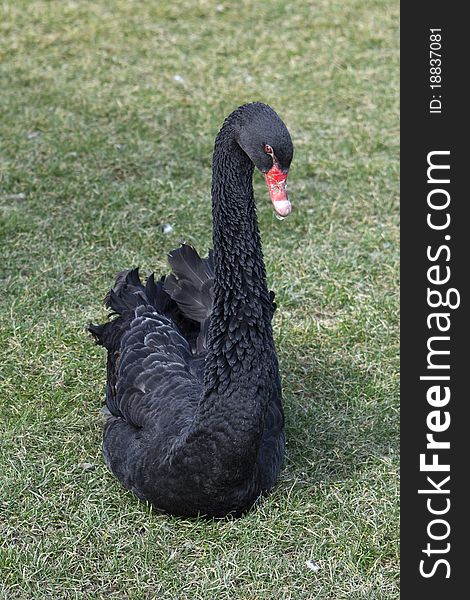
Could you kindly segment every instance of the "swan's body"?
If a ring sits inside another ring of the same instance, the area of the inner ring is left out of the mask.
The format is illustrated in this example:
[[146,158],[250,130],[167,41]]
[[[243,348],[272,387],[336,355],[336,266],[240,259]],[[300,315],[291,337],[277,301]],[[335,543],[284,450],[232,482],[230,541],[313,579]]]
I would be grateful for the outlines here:
[[242,514],[275,484],[282,464],[285,441],[280,379],[271,326],[275,305],[267,287],[252,187],[253,162],[265,174],[276,210],[283,216],[290,211],[285,190],[285,180],[292,156],[292,144],[286,128],[274,111],[265,105],[257,103],[240,107],[226,120],[217,138],[214,151],[212,192],[214,253],[201,260],[193,248],[184,245],[169,256],[174,273],[155,283],[152,276],[143,288],[136,270],[121,273],[107,298],[107,304],[119,316],[105,325],[89,327],[98,342],[108,348],[108,377],[106,404],[111,414],[105,426],[103,450],[107,464],[124,486],[159,509],[184,516]]

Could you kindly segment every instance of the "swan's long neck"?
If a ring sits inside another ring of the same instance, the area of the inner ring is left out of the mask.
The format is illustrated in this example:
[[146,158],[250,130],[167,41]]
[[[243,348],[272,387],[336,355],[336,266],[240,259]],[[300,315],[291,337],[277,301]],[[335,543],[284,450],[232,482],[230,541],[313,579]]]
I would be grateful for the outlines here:
[[208,334],[208,352],[205,364],[203,396],[185,442],[195,456],[210,449],[211,457],[207,468],[210,473],[216,473],[219,480],[226,478],[228,486],[247,485],[246,478],[255,476],[258,452],[263,431],[267,405],[278,377],[271,327],[272,306],[267,288],[252,187],[253,165],[238,145],[226,121],[217,139],[214,152],[212,193],[213,211],[213,240],[215,267],[214,298]]
[[205,371],[205,387],[206,397],[213,392],[221,396],[232,387],[261,382],[265,377],[266,358],[271,355],[272,335],[270,320],[270,306],[252,185],[253,164],[236,142],[230,126],[226,124],[217,138],[213,158],[212,202],[213,206],[213,241],[215,266],[214,299],[208,338],[208,354]]

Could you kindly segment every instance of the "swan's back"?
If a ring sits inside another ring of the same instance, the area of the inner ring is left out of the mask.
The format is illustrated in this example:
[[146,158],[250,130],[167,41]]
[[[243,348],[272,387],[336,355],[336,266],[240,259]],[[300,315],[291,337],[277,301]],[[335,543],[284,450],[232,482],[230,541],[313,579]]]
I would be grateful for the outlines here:
[[[204,348],[205,340],[201,335],[205,320],[210,317],[210,305],[202,323],[188,317],[164,289],[165,277],[156,282],[152,274],[143,286],[137,269],[121,272],[105,300],[115,318],[103,325],[90,325],[89,329],[98,344],[103,346],[108,350],[107,370],[106,407],[109,413],[105,429],[103,451],[107,464],[125,486],[142,498],[142,481],[135,481],[139,476],[139,464],[143,465],[149,460],[149,452],[164,455],[172,450],[174,442],[180,440],[190,425],[202,393],[205,352],[196,347]],[[185,246],[171,253],[175,270],[172,276],[172,285],[176,290],[180,282],[176,273],[181,272],[197,259],[203,267],[207,277],[200,283],[210,288],[212,271],[209,260],[200,258],[191,247]],[[191,292],[199,284],[189,276],[184,280],[183,291]],[[196,292],[196,307],[202,296]]]
[[[207,465],[213,453],[211,447],[193,452],[184,446],[204,391],[203,385],[208,326],[212,307],[213,265],[212,254],[202,260],[192,247],[184,244],[169,254],[169,260],[174,272],[156,281],[152,274],[143,286],[137,269],[120,272],[105,300],[113,318],[104,325],[90,325],[89,329],[98,344],[108,350],[106,401],[108,416],[104,431],[103,452],[106,463],[123,485],[143,500],[150,500],[154,506],[175,514],[188,515],[207,514],[222,516],[227,513],[240,514],[265,490],[270,488],[277,474],[266,469],[267,458],[279,444],[279,436],[283,437],[283,418],[279,379],[274,386],[272,398],[266,414],[266,427],[259,446],[259,467],[257,474],[259,481],[243,482],[243,491],[236,489],[230,493],[222,487],[216,496],[213,484],[227,476],[228,469],[222,465],[220,473],[213,473],[213,479],[207,476]],[[278,464],[282,459],[282,452],[278,451]]]

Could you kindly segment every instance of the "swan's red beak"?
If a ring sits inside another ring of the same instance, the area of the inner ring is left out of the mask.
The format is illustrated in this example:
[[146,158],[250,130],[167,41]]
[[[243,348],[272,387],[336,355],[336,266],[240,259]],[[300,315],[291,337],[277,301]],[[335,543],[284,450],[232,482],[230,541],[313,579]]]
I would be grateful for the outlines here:
[[276,163],[275,163],[271,169],[265,174],[265,178],[273,205],[276,213],[283,218],[289,215],[292,209],[290,201],[288,200],[287,189],[287,184],[286,182],[288,174],[287,172],[283,172]]

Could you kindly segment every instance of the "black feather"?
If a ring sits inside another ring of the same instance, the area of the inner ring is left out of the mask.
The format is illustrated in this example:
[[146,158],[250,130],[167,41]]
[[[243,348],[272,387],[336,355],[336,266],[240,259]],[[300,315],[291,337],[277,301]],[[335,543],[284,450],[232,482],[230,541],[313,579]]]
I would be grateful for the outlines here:
[[214,272],[212,254],[206,259],[201,259],[196,250],[187,244],[182,244],[180,248],[176,249],[168,255],[168,260],[173,272],[164,279],[164,287],[167,292],[177,303],[187,317],[202,323],[209,317],[212,309]]

